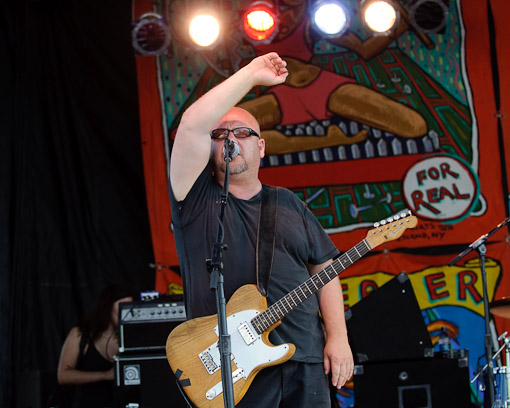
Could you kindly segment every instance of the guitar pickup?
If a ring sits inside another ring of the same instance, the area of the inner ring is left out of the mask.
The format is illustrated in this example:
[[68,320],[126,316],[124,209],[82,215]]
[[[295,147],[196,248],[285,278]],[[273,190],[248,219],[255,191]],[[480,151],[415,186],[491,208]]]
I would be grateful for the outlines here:
[[246,322],[244,322],[238,327],[238,331],[245,342],[248,345],[256,341],[258,339],[257,338],[253,333],[249,326]]

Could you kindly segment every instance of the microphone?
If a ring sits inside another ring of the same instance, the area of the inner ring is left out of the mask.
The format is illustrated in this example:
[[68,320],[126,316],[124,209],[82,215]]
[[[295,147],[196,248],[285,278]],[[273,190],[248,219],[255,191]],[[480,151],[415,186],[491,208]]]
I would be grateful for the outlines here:
[[229,140],[230,139],[225,139],[225,144],[223,148],[224,158],[225,162],[227,159],[227,147],[228,145],[229,156],[231,160],[239,154],[239,147],[236,143]]

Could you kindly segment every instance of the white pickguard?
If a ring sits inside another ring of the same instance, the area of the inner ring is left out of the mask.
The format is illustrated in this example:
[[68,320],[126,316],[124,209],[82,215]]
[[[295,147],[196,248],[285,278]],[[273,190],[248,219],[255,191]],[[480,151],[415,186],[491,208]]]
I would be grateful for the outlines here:
[[[256,316],[259,312],[255,310],[245,310],[227,317],[227,326],[228,332],[231,337],[231,351],[232,357],[238,369],[233,374],[234,381],[240,380],[241,375],[246,380],[254,369],[260,366],[277,360],[285,356],[289,350],[289,346],[285,344],[277,346],[268,346],[262,340],[261,335],[258,334],[250,323],[251,319]],[[220,355],[217,342],[207,349],[214,363],[219,367],[221,366]],[[245,323],[255,339],[246,340],[246,335],[242,335],[239,330]],[[222,392],[221,382],[214,387],[214,398]],[[213,329],[218,336],[218,325]]]

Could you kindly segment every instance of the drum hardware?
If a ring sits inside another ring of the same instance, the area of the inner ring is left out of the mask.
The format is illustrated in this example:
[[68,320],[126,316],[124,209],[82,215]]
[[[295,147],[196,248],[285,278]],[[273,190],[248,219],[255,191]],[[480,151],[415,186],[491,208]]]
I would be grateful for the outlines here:
[[[498,337],[498,342],[503,341],[503,343],[495,354],[493,355],[492,360],[496,359],[503,349],[505,349],[505,361],[506,365],[493,368],[494,381],[494,385],[496,392],[496,397],[492,406],[494,408],[510,408],[510,392],[509,394],[510,386],[510,338],[505,331],[503,334]],[[473,384],[478,378],[488,367],[489,363],[486,363],[478,372],[475,377],[471,381]]]
[[492,301],[490,305],[490,312],[494,315],[500,317],[506,318],[510,318],[510,297],[506,297]]

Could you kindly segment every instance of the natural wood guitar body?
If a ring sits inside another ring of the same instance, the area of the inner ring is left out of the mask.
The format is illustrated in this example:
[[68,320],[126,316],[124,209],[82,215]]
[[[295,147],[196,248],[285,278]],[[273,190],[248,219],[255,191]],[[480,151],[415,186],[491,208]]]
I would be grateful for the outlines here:
[[[199,356],[202,352],[218,342],[218,337],[214,330],[218,324],[217,315],[213,315],[189,320],[176,327],[169,335],[166,346],[167,357],[173,372],[178,378],[189,399],[199,408],[205,407],[218,408],[224,407],[223,393],[218,394],[215,398],[211,399],[206,398],[207,391],[221,382],[221,369],[212,374],[208,372]],[[235,292],[226,306],[229,328],[232,344],[232,353],[236,361],[238,353],[252,353],[251,345],[246,345],[237,333],[236,328],[232,330],[230,326],[230,318],[240,312],[250,310],[262,312],[267,308],[266,300],[259,292],[256,285],[244,285]],[[291,344],[276,346],[272,345],[268,339],[269,332],[281,322],[278,322],[262,334],[260,340],[264,344],[258,346],[263,352],[255,356],[257,365],[247,374],[247,378],[242,378],[234,383],[234,398],[236,405],[247,391],[256,374],[265,367],[280,364],[291,358],[295,351],[295,346]],[[269,362],[264,358],[266,354],[262,353],[268,348],[281,350],[281,357]],[[233,360],[231,365],[233,374],[239,368]]]

